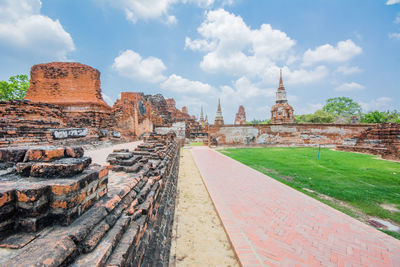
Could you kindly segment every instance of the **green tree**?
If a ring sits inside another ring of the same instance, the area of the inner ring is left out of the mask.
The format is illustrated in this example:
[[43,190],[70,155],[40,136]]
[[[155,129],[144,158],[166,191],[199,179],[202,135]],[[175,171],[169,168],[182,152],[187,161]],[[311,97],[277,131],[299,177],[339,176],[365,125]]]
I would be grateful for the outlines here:
[[19,99],[23,99],[29,86],[29,82],[28,77],[27,75],[18,75],[14,76],[11,76],[8,81],[0,81],[0,101],[14,100]]
[[330,123],[334,122],[335,116],[331,114],[326,112],[323,110],[318,110],[313,114],[311,115],[310,122],[315,123]]
[[334,115],[333,115],[322,110],[318,110],[312,114],[295,115],[295,118],[297,123],[331,123],[333,122],[335,118]]
[[322,109],[324,111],[335,116],[335,117],[342,116],[347,117],[358,114],[361,114],[361,106],[356,102],[350,98],[346,97],[335,97],[337,98],[332,98],[328,99],[325,105]]
[[253,120],[249,122],[247,120],[246,124],[269,124],[270,120],[268,119],[264,120],[260,120],[254,119]]
[[386,123],[390,122],[395,123],[400,123],[400,114],[397,110],[391,111],[393,112],[387,111],[382,112],[375,110],[377,111],[372,111],[361,115],[361,122],[364,123]]

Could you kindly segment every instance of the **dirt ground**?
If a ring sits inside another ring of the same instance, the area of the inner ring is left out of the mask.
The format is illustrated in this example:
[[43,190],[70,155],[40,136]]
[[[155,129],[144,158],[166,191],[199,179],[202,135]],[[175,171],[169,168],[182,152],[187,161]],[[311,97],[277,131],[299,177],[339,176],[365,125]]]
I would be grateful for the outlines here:
[[235,256],[222,225],[204,185],[199,172],[190,152],[190,148],[183,148],[181,156],[179,177],[178,180],[178,189],[177,204],[175,210],[175,214],[172,239],[170,261],[170,266],[240,266]]

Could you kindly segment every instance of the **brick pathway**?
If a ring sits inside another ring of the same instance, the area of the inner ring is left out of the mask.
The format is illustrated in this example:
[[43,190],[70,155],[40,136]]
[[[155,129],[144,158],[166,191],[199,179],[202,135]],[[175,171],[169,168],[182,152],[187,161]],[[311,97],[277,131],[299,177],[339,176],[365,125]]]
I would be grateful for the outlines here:
[[206,147],[197,147],[192,150],[193,156],[212,199],[235,250],[243,266],[392,266],[400,266],[400,241],[389,236],[342,213],[279,182],[234,160]]

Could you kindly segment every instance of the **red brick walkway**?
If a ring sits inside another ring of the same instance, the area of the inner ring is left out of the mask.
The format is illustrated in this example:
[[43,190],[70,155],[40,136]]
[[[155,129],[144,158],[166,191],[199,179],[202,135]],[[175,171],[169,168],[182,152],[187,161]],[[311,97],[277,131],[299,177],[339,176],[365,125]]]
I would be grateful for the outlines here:
[[235,250],[243,266],[392,266],[400,266],[400,241],[389,236],[342,213],[236,161],[229,158],[213,150],[203,147],[192,149],[193,156],[212,199]]

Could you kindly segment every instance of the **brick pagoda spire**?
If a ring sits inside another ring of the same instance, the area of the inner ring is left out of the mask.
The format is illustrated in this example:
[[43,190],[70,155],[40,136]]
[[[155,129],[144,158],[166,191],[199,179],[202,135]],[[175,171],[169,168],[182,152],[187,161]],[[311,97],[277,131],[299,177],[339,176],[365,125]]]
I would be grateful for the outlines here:
[[203,112],[203,107],[201,107],[201,110],[199,122],[202,123],[204,121]]
[[276,95],[276,103],[271,109],[271,123],[279,124],[282,123],[293,123],[295,122],[294,115],[294,111],[292,107],[288,103],[286,92],[285,88],[283,84],[282,74],[282,70],[280,70],[280,79],[279,84]]
[[216,115],[214,125],[224,125],[224,120],[222,114],[220,102],[220,99],[218,99],[218,106]]

